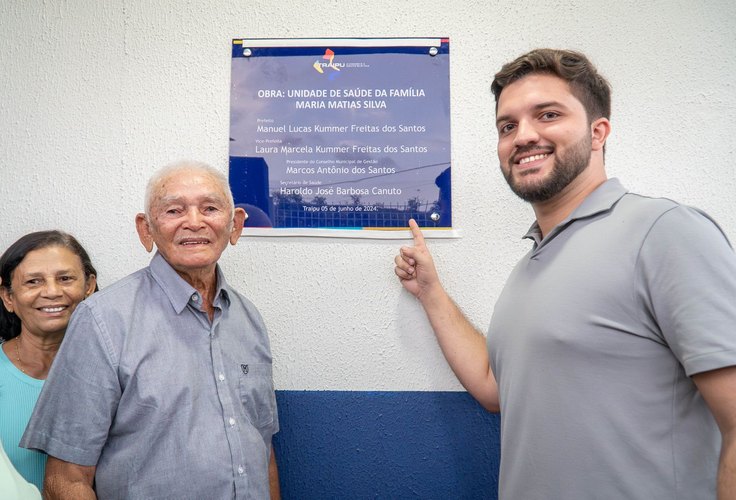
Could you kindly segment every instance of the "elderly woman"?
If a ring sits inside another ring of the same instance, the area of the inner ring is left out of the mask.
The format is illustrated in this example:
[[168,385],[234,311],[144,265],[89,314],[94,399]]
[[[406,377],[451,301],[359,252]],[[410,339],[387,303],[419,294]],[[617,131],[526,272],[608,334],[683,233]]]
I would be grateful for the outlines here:
[[59,231],[42,231],[25,235],[10,246],[0,258],[0,295],[4,307],[0,307],[0,334],[3,340],[0,353],[0,438],[11,462],[24,478],[42,489],[46,456],[39,452],[19,448],[18,444],[27,424],[46,377],[64,336],[71,314],[79,303],[97,289],[96,272],[87,253],[74,237]]

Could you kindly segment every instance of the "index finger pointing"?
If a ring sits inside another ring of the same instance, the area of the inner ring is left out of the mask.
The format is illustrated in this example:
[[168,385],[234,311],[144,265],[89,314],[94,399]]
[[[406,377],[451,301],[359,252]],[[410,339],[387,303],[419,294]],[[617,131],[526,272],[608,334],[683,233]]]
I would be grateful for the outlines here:
[[413,218],[409,220],[409,225],[413,238],[415,246],[424,245],[424,238],[422,233],[416,221]]

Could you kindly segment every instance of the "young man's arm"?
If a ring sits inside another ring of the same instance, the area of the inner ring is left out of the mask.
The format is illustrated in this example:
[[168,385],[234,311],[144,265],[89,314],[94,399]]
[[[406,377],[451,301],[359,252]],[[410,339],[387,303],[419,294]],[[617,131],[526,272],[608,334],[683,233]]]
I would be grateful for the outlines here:
[[714,416],[722,436],[722,444],[719,463],[718,476],[718,500],[736,500],[736,367],[727,367],[719,369],[696,374],[692,378]]
[[409,223],[414,241],[414,247],[403,246],[395,260],[395,273],[399,278],[403,287],[420,301],[431,324],[446,359],[461,383],[476,400],[489,411],[499,412],[498,390],[495,378],[490,367],[485,337],[473,327],[441,285],[432,257],[427,248],[422,233],[413,218]]

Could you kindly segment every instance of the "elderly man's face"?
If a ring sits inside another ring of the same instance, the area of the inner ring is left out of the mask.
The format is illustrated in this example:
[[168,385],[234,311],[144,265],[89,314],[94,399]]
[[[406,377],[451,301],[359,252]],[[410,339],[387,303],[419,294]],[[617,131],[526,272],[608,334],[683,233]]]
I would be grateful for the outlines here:
[[151,221],[147,228],[150,232],[150,237],[167,262],[181,274],[213,272],[216,263],[229,241],[235,243],[242,227],[242,220],[238,217],[242,209],[234,214],[230,210],[228,199],[218,182],[209,175],[196,170],[177,172],[163,180],[155,194],[151,209]]

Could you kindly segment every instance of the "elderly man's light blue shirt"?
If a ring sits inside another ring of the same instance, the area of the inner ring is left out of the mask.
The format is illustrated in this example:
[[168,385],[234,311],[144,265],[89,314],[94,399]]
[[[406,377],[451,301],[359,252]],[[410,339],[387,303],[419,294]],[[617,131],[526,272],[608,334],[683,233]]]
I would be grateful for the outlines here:
[[21,444],[25,447],[39,449],[57,458],[80,465],[96,465],[96,488],[99,498],[175,498],[180,499],[269,498],[268,469],[271,439],[278,427],[269,342],[264,324],[254,305],[228,286],[218,266],[214,318],[211,323],[202,307],[202,296],[176,273],[159,253],[155,255],[150,265],[92,296],[77,307]]

